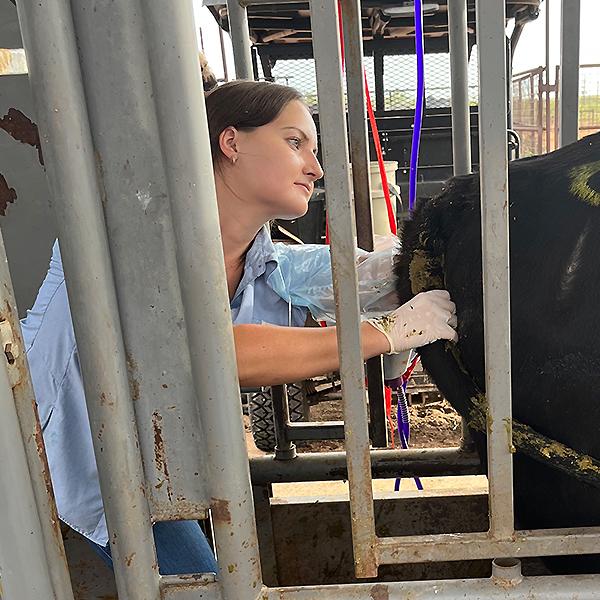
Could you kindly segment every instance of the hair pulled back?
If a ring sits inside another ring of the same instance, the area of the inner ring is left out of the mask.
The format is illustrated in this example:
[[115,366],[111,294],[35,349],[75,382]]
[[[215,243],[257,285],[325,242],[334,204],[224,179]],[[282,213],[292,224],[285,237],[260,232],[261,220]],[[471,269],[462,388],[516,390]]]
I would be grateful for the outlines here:
[[241,131],[249,131],[272,122],[291,101],[298,100],[302,101],[302,95],[297,89],[273,83],[243,80],[236,80],[214,88],[206,96],[206,103],[211,149],[214,164],[217,168],[224,156],[220,148],[219,139],[222,132],[229,127],[234,127]]

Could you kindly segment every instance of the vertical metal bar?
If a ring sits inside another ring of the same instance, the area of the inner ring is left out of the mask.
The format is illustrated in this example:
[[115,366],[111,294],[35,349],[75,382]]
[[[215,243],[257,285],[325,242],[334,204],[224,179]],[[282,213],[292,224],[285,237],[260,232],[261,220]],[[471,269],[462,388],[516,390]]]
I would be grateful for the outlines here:
[[377,111],[382,111],[386,110],[385,103],[384,76],[384,53],[380,50],[374,50],[373,57],[374,55],[374,66],[375,88],[375,92],[376,98],[375,107]]
[[227,0],[227,11],[229,23],[229,31],[233,47],[235,70],[237,79],[253,80],[251,49],[251,44],[249,34],[249,27],[247,15],[247,8],[239,4],[238,0]]
[[452,120],[452,139],[454,170],[454,175],[466,174],[471,172],[470,114],[468,92],[468,43],[467,20],[467,0],[448,0],[448,7],[449,47],[450,51],[451,86]]
[[350,487],[350,499],[355,569],[357,577],[372,577],[377,575],[378,551],[376,544],[368,436],[368,429],[357,286],[358,282],[353,239],[355,234],[354,213],[351,200],[345,113],[337,6],[336,0],[314,1],[310,2],[313,34],[313,44],[316,67],[322,141],[333,275],[335,292],[337,329],[344,408],[346,449]]
[[[103,205],[126,353],[129,380],[133,395],[139,444],[144,464],[145,484],[152,520],[206,519],[211,501],[206,484],[205,457],[189,354],[175,252],[175,243],[148,56],[149,41],[140,0],[114,0],[89,10],[85,2],[74,2],[72,8],[96,162],[101,182]],[[97,60],[97,49],[103,47],[103,60]]]
[[510,286],[508,232],[508,200],[506,95],[505,5],[494,0],[476,0],[479,59],[479,120],[482,232],[486,391],[488,402],[488,471],[490,483],[490,533],[495,538],[507,538],[512,535],[514,527],[512,481],[511,425]]
[[368,133],[366,109],[364,69],[362,42],[362,29],[360,7],[358,0],[341,0],[347,93],[350,157],[352,164],[352,174],[358,246],[366,251],[373,252],[373,233],[372,206],[370,194],[370,179]]
[[290,439],[289,433],[290,423],[289,409],[287,389],[286,385],[277,385],[271,387],[273,410],[275,438],[276,440],[275,455],[276,459],[285,460],[296,458],[296,446]]
[[12,381],[14,401],[19,421],[21,433],[26,452],[29,471],[41,527],[46,558],[56,600],[73,600],[73,595],[58,516],[54,499],[47,460],[35,400],[17,309],[12,289],[11,280],[5,253],[4,245],[0,242],[0,281],[4,282],[0,289],[0,320],[9,323],[12,331],[12,344],[14,349],[15,361],[11,368],[18,374],[18,381]]
[[101,487],[104,492],[104,502],[119,595],[130,600],[151,600],[160,598],[159,580],[137,437],[115,289],[103,218],[101,199],[77,53],[70,6],[66,0],[50,0],[43,3],[21,2],[19,8],[30,72],[30,77],[48,177],[53,196],[61,242],[62,255],[84,383]]
[[194,382],[197,394],[200,419],[205,436],[213,522],[219,560],[219,582],[226,600],[255,600],[261,587],[260,564],[238,380],[221,237],[204,98],[193,27],[193,11],[190,1],[168,4],[158,0],[147,0],[144,4],[149,31],[153,43],[150,48],[150,64],[176,241],[176,253]]
[[561,25],[561,55],[560,62],[561,70],[560,93],[560,106],[559,148],[578,140],[579,130],[579,56],[580,34],[580,0],[562,0]]
[[555,65],[555,82],[554,86],[555,90],[555,103],[554,126],[554,140],[553,149],[559,148],[559,126],[560,120],[559,116],[560,106],[560,82],[562,77],[560,69],[561,69],[560,65]]
[[544,128],[543,121],[543,75],[540,71],[536,74],[538,81],[538,95],[537,111],[536,122],[538,126],[538,149],[537,147],[538,154],[543,154],[543,132]]
[[[0,563],[1,571],[0,596],[9,600],[60,599],[54,592],[45,551],[46,546],[34,495],[32,478],[39,478],[40,472],[31,473],[28,468],[28,462],[7,369],[6,357],[2,351],[0,363],[0,453],[1,458],[0,463]],[[1,255],[2,264],[6,264],[3,242],[0,235]],[[3,284],[10,285],[10,280],[2,279]],[[30,405],[29,409],[33,411],[34,407]]]
[[[362,40],[362,27],[360,5],[356,0],[341,0],[342,13],[347,93],[349,139],[357,233],[357,245],[367,251],[373,251],[374,247],[372,209],[370,190],[370,174],[367,117],[365,107],[366,97]],[[369,408],[372,444],[376,447],[387,447],[387,429],[385,415],[382,362],[380,357],[374,357],[367,361],[367,376],[369,392]]]
[[226,81],[229,81],[228,72],[226,55],[223,30],[219,25],[218,29],[219,33],[219,38],[221,53],[223,68],[223,79]]
[[272,487],[270,483],[258,485],[253,485],[253,496],[257,523],[257,527],[260,550],[262,575],[265,585],[272,587],[278,585],[277,555],[275,548],[275,540],[271,512],[270,499],[272,496]]
[[550,139],[551,131],[551,115],[550,92],[550,4],[551,0],[546,0],[544,8],[545,12],[545,80],[546,110],[545,120],[546,128],[546,135],[545,152],[547,153],[551,151]]

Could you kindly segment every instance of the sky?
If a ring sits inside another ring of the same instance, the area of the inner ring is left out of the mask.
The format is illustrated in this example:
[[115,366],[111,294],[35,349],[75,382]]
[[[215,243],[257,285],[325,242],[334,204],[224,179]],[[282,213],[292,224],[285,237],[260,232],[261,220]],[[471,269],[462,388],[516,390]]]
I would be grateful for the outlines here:
[[[517,73],[543,65],[545,61],[545,15],[548,8],[550,16],[550,65],[558,64],[560,57],[560,18],[561,0],[542,0],[539,18],[525,27],[515,53],[512,72]],[[596,0],[581,0],[580,64],[600,64],[600,44],[598,40],[598,25],[600,21],[600,2]],[[223,78],[223,65],[218,34],[218,26],[206,7],[202,7],[202,0],[193,0],[196,18],[198,39],[201,28],[205,54],[210,65],[218,78]],[[224,34],[229,78],[234,78],[233,57],[229,36]]]

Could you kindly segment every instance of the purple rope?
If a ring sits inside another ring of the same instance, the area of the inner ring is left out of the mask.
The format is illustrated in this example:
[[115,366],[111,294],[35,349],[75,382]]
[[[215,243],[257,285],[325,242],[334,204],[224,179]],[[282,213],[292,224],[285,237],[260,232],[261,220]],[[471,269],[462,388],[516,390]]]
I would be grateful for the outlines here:
[[[408,404],[405,392],[407,382],[401,384],[402,378],[386,381],[386,385],[397,392],[398,401],[397,410],[397,421],[398,433],[402,449],[408,449],[408,443],[410,436],[410,419],[408,409]],[[422,484],[419,478],[415,477],[414,479],[418,490],[423,490]],[[394,490],[399,491],[401,478],[397,478],[395,482]]]
[[425,93],[424,84],[424,45],[423,22],[423,13],[422,0],[415,0],[414,4],[415,12],[415,35],[417,66],[417,93],[412,143],[409,182],[409,210],[413,210],[416,199],[417,170],[423,113],[424,97]]
[[[407,381],[405,384],[397,389],[398,402],[397,411],[397,424],[400,442],[403,449],[408,449],[408,443],[410,436],[410,421],[408,409],[408,404],[405,392]],[[422,491],[423,487],[419,478],[415,476],[414,480],[418,490]],[[394,487],[395,491],[399,491],[401,478],[397,478]]]

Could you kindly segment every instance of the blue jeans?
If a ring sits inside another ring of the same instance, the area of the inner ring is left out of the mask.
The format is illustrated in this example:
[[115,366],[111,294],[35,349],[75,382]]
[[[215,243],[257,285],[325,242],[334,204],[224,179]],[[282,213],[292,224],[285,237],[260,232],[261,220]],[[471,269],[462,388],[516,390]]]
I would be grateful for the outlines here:
[[[173,575],[199,573],[217,573],[217,563],[214,555],[197,521],[176,521],[154,523],[153,531],[160,575]],[[89,542],[112,570],[113,566],[110,550],[110,543],[103,547],[90,541]]]

